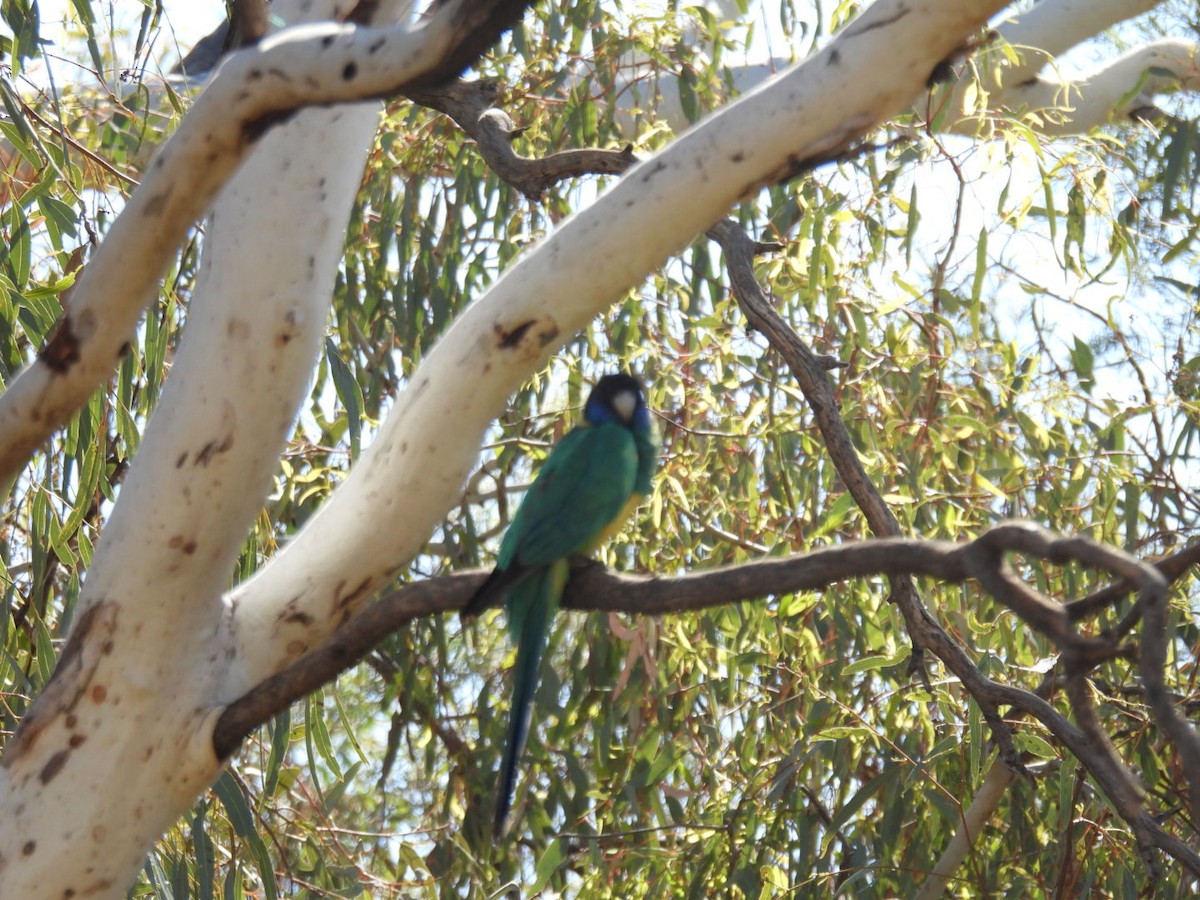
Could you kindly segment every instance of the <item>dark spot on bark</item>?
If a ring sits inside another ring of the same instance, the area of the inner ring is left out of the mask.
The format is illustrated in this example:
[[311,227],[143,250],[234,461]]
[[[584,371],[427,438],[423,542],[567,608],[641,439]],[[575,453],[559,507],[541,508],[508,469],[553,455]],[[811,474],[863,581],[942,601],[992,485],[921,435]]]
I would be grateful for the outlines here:
[[175,466],[177,468],[182,468],[186,462],[187,458],[187,453],[185,452],[178,457]]
[[172,192],[172,188],[167,188],[166,190],[148,199],[144,215],[156,217],[161,215]]
[[641,178],[642,182],[647,182],[654,176],[667,168],[667,164],[659,160],[652,164],[642,173]]
[[253,81],[257,81],[262,79],[264,74],[262,70],[255,68],[250,71],[247,76],[248,80]]
[[379,6],[379,0],[359,0],[344,19],[346,22],[363,25],[370,25]]
[[550,326],[539,332],[538,337],[540,346],[545,347],[554,341],[559,336],[559,330],[555,325],[551,324]]
[[97,704],[102,703],[107,699],[107,689],[105,685],[93,685],[91,692],[91,699]]
[[187,555],[193,555],[197,549],[197,542],[194,540],[190,540],[184,544],[182,548],[183,552]]
[[361,581],[354,589],[344,596],[340,596],[340,589],[346,585],[344,581],[340,583],[338,592],[335,592],[335,604],[338,609],[348,609],[356,599],[363,595],[369,589],[370,579],[366,578]]
[[59,321],[47,344],[39,354],[39,359],[53,371],[60,374],[69,370],[80,358],[80,351],[79,342],[73,331],[70,314],[66,314]]
[[343,80],[349,81],[354,79],[356,77],[358,70],[356,62],[351,61],[345,65],[342,71]]
[[214,440],[209,442],[196,454],[194,464],[207,466],[215,456],[226,452],[230,450],[234,443],[233,435],[227,435],[219,441]]
[[887,27],[906,17],[912,10],[902,6],[899,10],[888,18],[870,22],[865,24],[856,22],[853,27],[846,30],[843,34],[848,37],[852,35],[856,37],[860,34],[873,30]]
[[83,744],[88,739],[84,734],[74,733],[69,739],[69,745],[72,749],[77,748]]
[[529,320],[518,325],[507,332],[498,324],[495,328],[495,332],[498,338],[498,345],[499,349],[511,349],[517,346],[521,341],[530,328],[536,324],[536,320]]
[[39,779],[44,785],[53,780],[62,769],[69,758],[70,754],[69,750],[60,750],[51,757],[39,773]]
[[400,447],[400,451],[402,454],[407,452],[409,445],[407,441],[403,441]]
[[284,621],[292,624],[309,625],[314,621],[313,616],[307,613],[298,610],[294,610],[289,612],[283,617]]
[[268,113],[246,121],[242,126],[242,134],[244,139],[251,143],[255,143],[259,140],[274,126],[286,123],[292,118],[297,110],[283,110]]
[[373,55],[386,45],[386,39],[382,38],[379,38],[368,47],[368,54]]
[[735,163],[739,163],[745,160],[745,156],[744,152],[738,151],[733,154],[730,158],[731,162]]
[[103,655],[107,656],[112,654],[114,647],[114,643],[112,640],[108,640],[101,645],[101,651]]
[[22,848],[22,854],[25,856],[30,856],[36,851],[36,841],[30,840],[25,843]]
[[840,65],[840,51],[835,49],[831,51],[830,56],[828,61],[828,65]]
[[321,45],[322,49],[326,49],[332,45],[334,41],[334,36],[328,35],[321,39]]

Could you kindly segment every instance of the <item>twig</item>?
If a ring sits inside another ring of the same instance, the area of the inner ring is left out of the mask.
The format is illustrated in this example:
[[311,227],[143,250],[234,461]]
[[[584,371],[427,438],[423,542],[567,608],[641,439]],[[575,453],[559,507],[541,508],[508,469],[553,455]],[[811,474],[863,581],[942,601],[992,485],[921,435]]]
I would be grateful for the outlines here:
[[588,149],[572,149],[537,158],[524,157],[515,152],[511,143],[525,130],[515,127],[508,114],[494,105],[499,95],[500,84],[493,80],[456,80],[437,87],[406,91],[405,95],[414,102],[449,115],[476,143],[478,151],[488,165],[497,175],[529,197],[538,198],[550,187],[566,179],[587,174],[619,174],[638,162],[630,144],[620,150]]

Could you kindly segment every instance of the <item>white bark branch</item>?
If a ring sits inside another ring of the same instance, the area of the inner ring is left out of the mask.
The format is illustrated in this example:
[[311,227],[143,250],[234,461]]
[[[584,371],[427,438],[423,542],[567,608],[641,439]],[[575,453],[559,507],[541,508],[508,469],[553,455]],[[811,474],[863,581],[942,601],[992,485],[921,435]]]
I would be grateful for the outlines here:
[[[1015,61],[1003,50],[995,49],[985,55],[981,64],[965,67],[969,77],[961,77],[950,93],[945,126],[948,131],[974,135],[991,128],[988,118],[995,111],[1034,116],[1038,132],[1052,136],[1080,134],[1151,108],[1157,95],[1179,89],[1200,90],[1200,66],[1195,42],[1180,39],[1164,40],[1143,45],[1076,78],[1064,78],[1054,69],[1058,57],[1110,27],[1141,14],[1158,5],[1162,0],[1045,0],[999,25],[995,31],[1016,56]],[[978,97],[984,97],[984,109],[976,109]]]
[[992,763],[984,780],[967,809],[963,811],[958,829],[947,845],[942,855],[915,896],[915,900],[935,900],[943,896],[950,880],[966,858],[977,838],[983,831],[1009,786],[1016,778],[1016,773],[999,759]]
[[[995,29],[1003,40],[1018,48],[1036,48],[1051,57],[1059,56],[1113,26],[1147,12],[1160,4],[1163,0],[1041,0],[1028,9],[1005,20]],[[1032,69],[1016,70],[1017,80],[1034,76],[1046,64],[1044,58],[1041,62],[1031,61]]]
[[[222,628],[226,609],[220,598],[251,520],[258,513],[309,377],[316,345],[323,331],[347,219],[378,118],[378,105],[361,104],[305,111],[257,140],[258,152],[221,195],[208,230],[203,265],[180,350],[77,602],[75,625],[54,677],[8,744],[0,772],[0,897],[121,897],[153,842],[218,774],[211,733],[221,706],[219,679],[233,648]],[[10,416],[41,415],[17,440],[5,430],[7,460],[21,464],[14,447],[47,427],[48,410],[66,416],[73,396],[90,391],[89,373],[107,371],[112,341],[125,339],[175,245],[250,146],[245,126],[275,103],[295,105],[301,96],[291,85],[281,94],[268,81],[309,83],[298,51],[319,52],[323,34],[369,55],[361,34],[334,25],[294,44],[288,38],[236,58],[196,106],[123,212],[82,282],[69,312],[72,354],[31,368],[0,403]],[[406,47],[403,78],[441,60],[438,50],[416,46],[422,37],[398,32],[388,40]],[[328,16],[334,6],[276,2],[276,11]],[[318,75],[345,82],[342,62],[326,62]],[[280,65],[271,76],[255,77],[258,61]],[[396,3],[383,3],[379,12],[395,14]]]
[[153,301],[166,265],[192,225],[207,211],[218,191],[271,127],[302,107],[383,97],[427,71],[442,58],[454,34],[454,14],[464,0],[449,5],[423,25],[364,28],[328,23],[299,26],[231,56],[156,157],[81,277],[57,332],[33,364],[20,375],[0,397],[0,485],[8,482],[24,464],[30,453],[73,413],[112,370],[123,353],[142,311]]
[[1120,119],[1129,119],[1132,115],[1153,110],[1156,96],[1177,89],[1200,90],[1200,64],[1195,43],[1183,40],[1164,40],[1141,46],[1078,79],[1066,81],[1048,75],[1002,90],[997,97],[1005,108],[1020,114],[1037,113],[1041,121],[1037,129],[1042,133],[1057,136],[1082,133]]

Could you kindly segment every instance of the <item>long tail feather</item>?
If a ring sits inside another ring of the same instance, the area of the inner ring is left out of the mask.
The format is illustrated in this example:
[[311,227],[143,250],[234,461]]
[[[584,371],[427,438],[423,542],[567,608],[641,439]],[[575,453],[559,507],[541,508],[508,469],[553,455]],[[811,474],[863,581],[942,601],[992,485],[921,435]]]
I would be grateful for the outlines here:
[[559,561],[529,577],[514,589],[509,599],[510,631],[519,644],[513,675],[513,692],[510,716],[510,729],[500,770],[500,781],[493,824],[493,835],[498,840],[504,836],[515,789],[519,762],[529,731],[541,660],[547,643],[550,621],[556,609],[569,570],[565,561]]

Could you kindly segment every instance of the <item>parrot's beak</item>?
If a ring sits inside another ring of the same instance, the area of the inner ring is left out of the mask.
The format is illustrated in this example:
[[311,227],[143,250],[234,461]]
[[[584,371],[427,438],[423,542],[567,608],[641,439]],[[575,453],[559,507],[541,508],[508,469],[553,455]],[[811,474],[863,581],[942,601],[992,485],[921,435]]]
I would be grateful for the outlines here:
[[622,391],[612,397],[611,402],[612,408],[616,411],[623,421],[627,423],[631,422],[637,406],[637,396],[631,391]]

